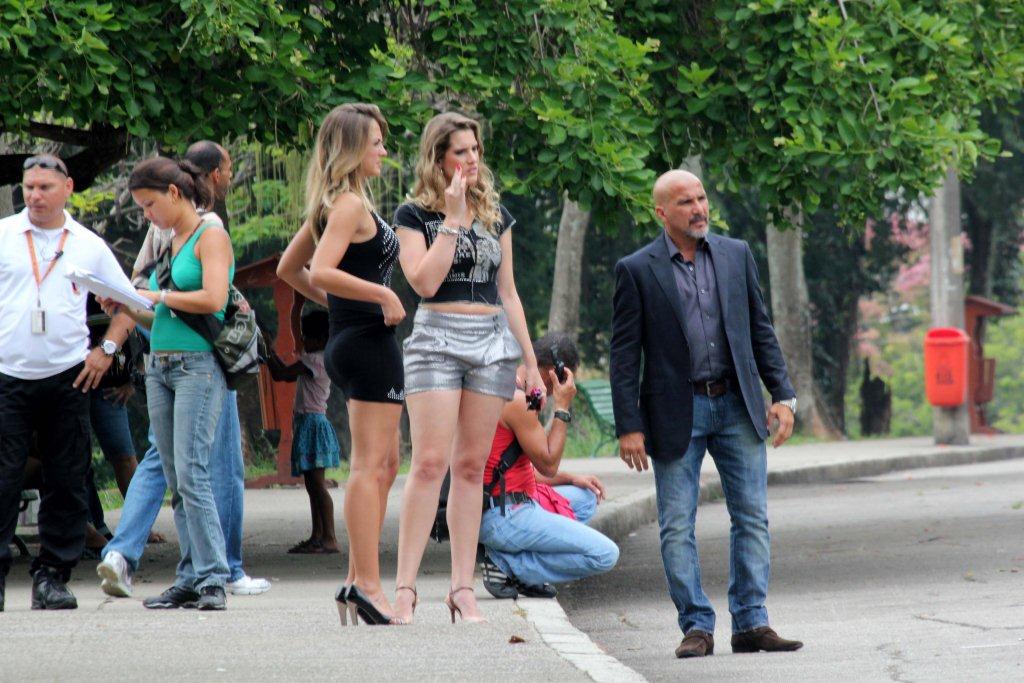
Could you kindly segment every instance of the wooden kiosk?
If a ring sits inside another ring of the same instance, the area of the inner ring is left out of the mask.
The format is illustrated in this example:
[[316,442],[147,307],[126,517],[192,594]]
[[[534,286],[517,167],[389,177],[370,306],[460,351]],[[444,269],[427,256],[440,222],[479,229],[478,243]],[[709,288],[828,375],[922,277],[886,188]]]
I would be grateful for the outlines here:
[[[281,254],[277,254],[244,266],[236,271],[234,283],[238,289],[272,287],[274,305],[277,312],[278,331],[272,348],[286,364],[297,361],[300,348],[299,319],[304,297],[277,277],[276,270]],[[263,488],[275,485],[302,485],[303,479],[291,476],[292,411],[295,394],[295,383],[275,382],[266,366],[261,364],[258,379],[262,421],[265,429],[279,430],[280,434],[276,457],[276,473],[246,481],[246,488]]]
[[988,424],[983,406],[993,400],[995,386],[995,359],[984,357],[984,337],[986,318],[1017,314],[1015,308],[981,297],[972,295],[965,297],[965,316],[966,332],[970,336],[968,402],[971,433],[984,434],[997,434],[1001,431]]

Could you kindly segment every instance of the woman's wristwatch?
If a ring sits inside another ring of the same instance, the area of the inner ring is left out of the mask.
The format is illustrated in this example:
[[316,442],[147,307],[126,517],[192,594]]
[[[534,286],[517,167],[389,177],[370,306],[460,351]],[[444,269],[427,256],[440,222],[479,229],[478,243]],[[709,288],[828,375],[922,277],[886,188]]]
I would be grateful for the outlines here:
[[553,417],[564,422],[568,424],[572,422],[572,415],[570,411],[566,410],[556,409],[553,413]]

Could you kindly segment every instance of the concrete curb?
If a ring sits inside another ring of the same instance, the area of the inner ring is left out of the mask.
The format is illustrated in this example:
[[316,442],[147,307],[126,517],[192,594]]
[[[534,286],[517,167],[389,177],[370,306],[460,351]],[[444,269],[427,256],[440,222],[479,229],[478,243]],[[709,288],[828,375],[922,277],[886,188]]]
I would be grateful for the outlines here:
[[[877,476],[899,470],[962,465],[1019,458],[1024,458],[1024,447],[969,447],[955,447],[935,453],[911,454],[866,460],[850,461],[800,467],[768,473],[768,486],[778,485],[826,483],[871,476]],[[619,540],[642,526],[657,521],[656,493],[652,489],[635,492],[617,501],[611,501],[601,507],[589,525],[615,540]],[[706,503],[723,497],[721,482],[716,478],[701,483],[700,502]]]
[[533,598],[518,598],[515,603],[524,613],[525,617],[539,633],[545,644],[591,679],[600,683],[631,683],[647,680],[637,672],[605,652],[584,633],[572,625],[557,600]]

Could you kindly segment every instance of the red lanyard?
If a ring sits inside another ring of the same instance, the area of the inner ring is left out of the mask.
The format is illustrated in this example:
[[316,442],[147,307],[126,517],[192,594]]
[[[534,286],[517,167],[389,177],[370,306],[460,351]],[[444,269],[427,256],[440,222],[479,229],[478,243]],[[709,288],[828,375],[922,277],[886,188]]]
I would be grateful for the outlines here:
[[39,291],[43,282],[51,273],[55,267],[57,261],[63,253],[63,250],[69,233],[68,229],[64,229],[55,254],[51,261],[46,273],[40,276],[40,272],[33,238],[30,230],[25,232],[30,254],[34,277],[37,285],[37,306],[41,306],[39,295]]

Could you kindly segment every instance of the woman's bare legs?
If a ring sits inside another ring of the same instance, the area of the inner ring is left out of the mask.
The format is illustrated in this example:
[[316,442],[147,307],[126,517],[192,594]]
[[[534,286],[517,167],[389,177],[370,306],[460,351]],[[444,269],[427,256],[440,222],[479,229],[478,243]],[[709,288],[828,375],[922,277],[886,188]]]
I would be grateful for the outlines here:
[[399,446],[400,434],[396,431],[392,447],[384,466],[384,477],[381,482],[380,493],[381,523],[381,532],[382,532],[387,509],[389,493],[393,485],[398,473],[400,460],[400,451]]
[[[421,392],[407,396],[406,404],[409,411],[412,448],[411,468],[403,493],[400,517],[396,587],[415,587],[417,574],[436,514],[441,484],[449,464],[452,443],[457,429],[462,390],[453,390]],[[395,616],[408,622],[412,620],[414,594],[410,591],[405,590],[396,592]],[[479,508],[479,490],[476,499]]]
[[[378,533],[378,539],[382,532],[385,520],[389,495],[398,473],[400,460],[400,433],[396,431],[393,447],[384,465],[384,476],[380,483],[379,499],[380,511],[380,529]],[[354,567],[350,554],[345,584],[350,585],[354,582]],[[333,518],[330,527],[333,536]]]
[[[475,560],[482,514],[481,498],[483,483],[483,473],[505,399],[463,390],[458,423],[451,458],[451,487],[448,500],[447,513],[452,559],[452,589],[474,585]],[[451,597],[467,621],[481,619],[473,591],[460,591]]]
[[351,467],[345,495],[344,511],[349,540],[349,557],[353,583],[385,614],[391,614],[391,608],[381,588],[379,568],[379,545],[382,515],[381,496],[382,483],[387,480],[388,462],[393,450],[394,436],[398,428],[402,407],[398,404],[369,402],[350,400],[348,404],[352,437]]

